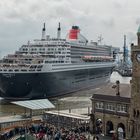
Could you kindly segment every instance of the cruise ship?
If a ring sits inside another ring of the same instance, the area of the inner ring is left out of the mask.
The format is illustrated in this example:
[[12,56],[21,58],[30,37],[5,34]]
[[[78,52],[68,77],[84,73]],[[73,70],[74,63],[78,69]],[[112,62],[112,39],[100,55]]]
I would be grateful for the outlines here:
[[32,41],[28,41],[27,44],[21,46],[15,53],[4,56],[0,61],[0,96],[6,99],[15,100],[30,99],[45,98],[49,98],[56,97],[72,93],[73,92],[87,88],[93,87],[109,81],[112,70],[114,66],[114,59],[113,55],[115,50],[112,46],[106,45],[102,45],[96,42],[88,41],[80,32],[80,28],[77,26],[72,26],[72,27],[67,34],[65,39],[61,39],[61,31],[60,22],[57,31],[57,38],[52,38],[46,34],[45,22],[42,31],[42,35],[41,39],[37,39]]

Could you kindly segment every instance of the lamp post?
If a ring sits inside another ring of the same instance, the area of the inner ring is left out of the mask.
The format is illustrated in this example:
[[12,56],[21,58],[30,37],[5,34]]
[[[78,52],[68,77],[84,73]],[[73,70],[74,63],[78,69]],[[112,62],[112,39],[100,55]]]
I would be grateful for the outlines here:
[[96,121],[95,114],[95,101],[93,97],[93,95],[91,99],[92,103],[92,109],[90,115],[89,113],[90,117],[90,132],[91,134],[95,134],[96,132],[96,124],[95,119]]
[[[57,98],[54,103],[55,105],[56,110],[57,114],[56,118],[57,116],[56,120],[57,118],[57,124],[56,124],[59,130],[60,128],[60,110],[63,104],[63,100],[62,102],[59,98]],[[60,105],[61,105],[61,106],[60,107]]]
[[57,98],[57,114],[58,112],[57,117],[57,126],[59,130],[60,128],[60,127],[59,120],[60,122],[59,113],[59,108],[60,110],[59,106],[60,108],[59,104],[60,106],[59,101]]

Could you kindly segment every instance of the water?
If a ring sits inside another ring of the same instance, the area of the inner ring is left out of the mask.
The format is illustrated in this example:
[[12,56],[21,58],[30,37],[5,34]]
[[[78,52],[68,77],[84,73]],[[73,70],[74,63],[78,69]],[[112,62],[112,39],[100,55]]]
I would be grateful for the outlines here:
[[126,84],[130,84],[130,79],[131,81],[132,77],[123,77],[119,74],[117,73],[119,72],[113,72],[111,76],[110,81],[111,83],[115,83],[117,79],[118,81],[119,79],[120,83]]

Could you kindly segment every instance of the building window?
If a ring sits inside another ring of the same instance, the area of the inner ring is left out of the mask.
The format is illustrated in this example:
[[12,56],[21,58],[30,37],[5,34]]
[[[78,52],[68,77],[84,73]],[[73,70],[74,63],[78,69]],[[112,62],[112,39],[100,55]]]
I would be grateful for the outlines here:
[[133,115],[134,119],[136,115],[136,112],[134,108],[133,110]]
[[108,103],[106,105],[106,110],[113,111],[115,110],[115,108],[114,104]]
[[98,109],[103,109],[103,102],[96,102],[95,106],[97,110]]
[[127,111],[126,105],[118,104],[117,107],[117,111],[120,112],[126,113]]
[[139,110],[137,110],[137,116],[136,116],[138,119],[139,115]]
[[140,123],[138,126],[138,131],[140,128]]

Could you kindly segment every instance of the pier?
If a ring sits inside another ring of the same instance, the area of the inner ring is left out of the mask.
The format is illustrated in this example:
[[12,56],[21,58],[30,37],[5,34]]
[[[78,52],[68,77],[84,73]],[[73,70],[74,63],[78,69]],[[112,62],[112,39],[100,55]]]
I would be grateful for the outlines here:
[[[56,108],[52,110],[55,111],[59,114],[55,115],[58,117],[60,114],[61,116],[61,112],[80,115],[86,115],[88,119],[89,114],[91,114],[92,106],[91,98],[93,95],[94,94],[98,94],[103,92],[104,91],[110,94],[112,94],[114,93],[114,89],[112,89],[112,85],[115,83],[109,83],[106,85],[102,85],[99,87],[91,89],[88,89],[80,91],[74,93],[69,96],[65,96],[65,97],[58,98],[51,100],[55,107]],[[38,123],[42,122],[43,119],[40,119],[42,118],[37,116],[43,116],[45,110],[35,110],[37,111],[32,111],[32,116],[34,121],[33,123],[36,122]],[[24,114],[25,110],[25,108],[14,105],[11,106],[15,108],[15,114],[14,116],[18,115],[22,116]],[[128,88],[126,88],[127,84],[121,84],[121,87],[125,90],[124,93],[127,92]],[[26,111],[27,116],[30,115],[30,112],[27,108]],[[104,136],[100,136],[100,139],[103,140],[101,139],[105,140],[107,138]],[[87,139],[89,136],[91,140],[93,136],[91,135],[86,135]],[[56,128],[58,125],[58,123],[56,123]],[[10,115],[12,112],[7,113]],[[18,108],[17,110],[16,112],[16,108]],[[9,104],[5,105],[8,106],[8,105]],[[1,109],[3,107],[2,105]],[[10,103],[9,106],[10,108]],[[50,111],[53,109],[49,110]],[[57,117],[56,119],[58,119]],[[108,140],[108,136],[107,139]],[[61,125],[61,122],[60,123]]]

